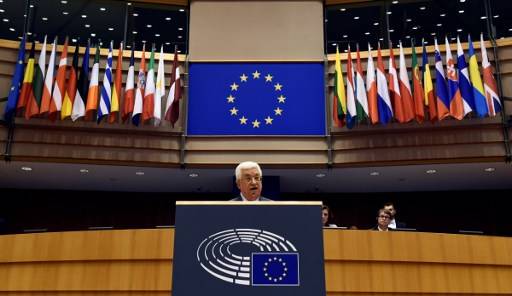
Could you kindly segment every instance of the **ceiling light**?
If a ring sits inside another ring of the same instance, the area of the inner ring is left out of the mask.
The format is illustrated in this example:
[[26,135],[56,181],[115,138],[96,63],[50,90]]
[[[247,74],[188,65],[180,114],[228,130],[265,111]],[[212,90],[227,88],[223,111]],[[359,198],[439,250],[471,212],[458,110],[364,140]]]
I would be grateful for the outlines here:
[[337,43],[333,43],[330,45],[335,46],[337,45]]
[[379,24],[379,22],[377,22],[373,23],[374,26],[378,26]]
[[136,175],[141,176],[145,174],[143,171],[139,171],[135,172]]
[[389,32],[393,33],[394,31],[394,29],[389,29]]
[[90,24],[85,24],[84,26],[87,28],[91,27],[90,26]]
[[509,28],[508,31],[512,31],[512,28]]
[[89,34],[93,37],[95,37],[97,35],[94,33]]
[[434,36],[437,34],[434,32],[432,32],[431,35]]
[[328,19],[325,19],[325,22],[328,22]]
[[387,14],[390,15],[393,13],[391,11],[387,11]]
[[324,173],[319,173],[315,175],[317,178],[323,178],[327,175]]
[[146,26],[147,28],[151,28],[153,26],[151,24],[147,24]]
[[179,31],[183,31],[183,28],[181,27],[178,28]]
[[181,53],[181,50],[178,50],[177,53]]
[[16,30],[13,28],[9,28],[9,30],[14,32]]
[[137,34],[139,32],[135,31],[132,31],[132,34]]
[[377,176],[381,174],[377,171],[373,171],[375,172],[371,172],[370,175],[371,176]]
[[160,37],[160,34],[156,33],[155,36],[156,37]]
[[380,39],[379,37],[379,41],[383,41],[385,39],[381,37]]
[[459,28],[458,30],[457,28],[457,32],[462,32],[463,30]]
[[419,7],[420,10],[424,10],[427,8],[424,6]]
[[365,35],[370,35],[370,32],[365,32]]
[[411,37],[408,35],[405,36],[406,39],[410,39]]
[[361,17],[357,16],[354,16],[353,20],[354,19],[357,20]]
[[407,17],[406,22],[411,22],[413,20],[409,18],[408,19]]
[[419,27],[415,26],[411,28],[414,30],[417,30],[418,28]]
[[77,39],[73,38],[72,37],[72,42],[77,42]]
[[459,10],[458,13],[460,14],[464,13],[464,10]]
[[26,171],[32,171],[32,168],[31,167],[23,166],[22,165],[21,170]]
[[34,5],[32,4],[28,6],[31,8],[34,8]]
[[440,23],[439,23],[435,26],[440,27],[443,25]]
[[495,170],[495,168],[491,167],[487,167],[489,168],[485,168],[484,171],[487,172],[494,172]]
[[457,39],[455,37],[451,37],[451,40],[454,41]]
[[165,20],[170,21],[171,19],[171,17],[166,17]]
[[42,17],[42,18],[43,21],[47,21],[49,19],[46,17]]
[[2,13],[6,11],[2,9],[1,10],[0,8],[0,13]]
[[393,3],[391,4],[398,4],[399,1],[395,0],[391,2]]
[[146,40],[142,40],[143,43],[146,43]]
[[199,176],[197,173],[190,173],[189,176],[191,178],[195,178]]
[[102,7],[101,6],[100,11],[106,11],[106,8]]
[[82,18],[87,18],[87,15],[81,15]]
[[4,17],[3,22],[9,22],[9,19],[5,18]]
[[481,16],[480,19],[483,19],[481,20],[486,19],[488,18],[485,16]]
[[499,17],[499,15],[495,15],[492,17],[497,18]]
[[170,42],[165,42],[166,45],[170,45]]
[[139,16],[138,15],[138,13],[133,13],[132,15],[135,17]]
[[340,10],[341,12],[345,12],[346,10],[346,8],[341,8]]
[[131,45],[127,45],[126,48],[130,49],[131,47]]
[[62,13],[63,15],[67,15],[70,13],[66,11],[63,11]]
[[111,27],[108,28],[109,31],[113,31],[115,29]]
[[447,14],[444,13],[440,14],[440,17],[445,17],[446,15]]
[[32,35],[32,32],[27,32],[27,35]]
[[68,1],[64,0],[59,1],[63,4],[67,4]]
[[435,174],[437,171],[434,169],[430,169],[425,171],[427,172],[425,173],[430,174]]
[[184,12],[186,10],[184,9],[179,9],[180,12]]
[[133,4],[130,2],[128,2],[127,5],[130,6]]
[[90,171],[87,169],[83,168],[79,170],[81,174],[82,173],[87,173]]
[[460,0],[461,3],[463,3],[467,0]]
[[22,36],[18,36],[18,39],[22,40],[24,38]]
[[183,36],[178,36],[179,39],[183,38]]

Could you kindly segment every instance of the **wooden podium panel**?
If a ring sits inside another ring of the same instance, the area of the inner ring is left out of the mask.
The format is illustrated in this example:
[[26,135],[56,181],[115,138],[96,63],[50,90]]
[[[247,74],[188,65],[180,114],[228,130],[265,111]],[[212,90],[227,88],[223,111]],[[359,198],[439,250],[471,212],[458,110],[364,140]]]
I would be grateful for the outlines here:
[[[369,231],[326,229],[324,235],[325,270],[327,294],[333,296],[400,295],[512,295],[512,238],[498,237],[410,232],[399,232],[385,233]],[[0,236],[0,296],[82,296],[93,295],[116,296],[162,296],[171,294],[172,261],[174,229],[157,229],[153,230],[115,230],[8,235]]]

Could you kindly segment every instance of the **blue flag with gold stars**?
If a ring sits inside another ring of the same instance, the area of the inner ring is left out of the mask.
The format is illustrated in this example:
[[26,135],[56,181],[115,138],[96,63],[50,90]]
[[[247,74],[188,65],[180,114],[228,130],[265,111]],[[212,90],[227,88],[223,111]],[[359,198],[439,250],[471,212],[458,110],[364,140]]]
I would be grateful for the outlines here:
[[189,93],[187,131],[187,135],[326,135],[324,76],[324,63],[191,63],[189,70]]
[[299,253],[252,253],[252,286],[300,286],[299,271]]

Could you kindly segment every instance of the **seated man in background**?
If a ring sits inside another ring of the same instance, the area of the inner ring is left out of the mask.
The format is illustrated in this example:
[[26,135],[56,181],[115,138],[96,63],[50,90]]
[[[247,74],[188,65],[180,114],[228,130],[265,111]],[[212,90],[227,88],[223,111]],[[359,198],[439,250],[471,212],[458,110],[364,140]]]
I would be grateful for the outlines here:
[[235,171],[236,181],[237,186],[240,191],[240,196],[237,197],[231,200],[233,201],[269,201],[271,200],[261,196],[262,186],[262,171],[259,165],[255,162],[250,161],[246,161],[241,163],[237,166]]
[[376,219],[377,221],[377,225],[370,230],[383,231],[390,231],[389,225],[391,218],[391,213],[388,211],[384,209],[379,209]]
[[337,227],[337,225],[333,223],[332,224],[333,216],[333,215],[330,209],[327,205],[323,205],[322,208],[322,223],[323,227]]
[[406,224],[402,222],[398,222],[396,219],[396,214],[397,212],[395,207],[393,203],[392,202],[388,202],[384,204],[383,209],[384,209],[390,212],[391,216],[391,219],[389,224],[389,228],[395,229],[398,228],[405,228],[406,226]]

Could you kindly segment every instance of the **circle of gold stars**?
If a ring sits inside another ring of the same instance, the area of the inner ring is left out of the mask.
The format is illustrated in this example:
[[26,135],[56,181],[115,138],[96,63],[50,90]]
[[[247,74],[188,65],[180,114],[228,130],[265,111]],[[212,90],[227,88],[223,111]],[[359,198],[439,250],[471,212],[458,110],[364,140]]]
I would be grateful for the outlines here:
[[[230,92],[229,96],[226,97],[227,103],[231,108],[229,109],[230,115],[236,117],[240,125],[247,125],[251,124],[253,128],[260,128],[260,124],[272,125],[275,118],[283,115],[284,110],[279,106],[284,106],[287,98],[282,93],[284,86],[278,82],[274,82],[274,77],[270,73],[263,76],[257,69],[253,72],[248,74],[242,73],[239,77],[239,81],[236,81],[229,85]],[[264,78],[265,84],[269,84],[274,90],[277,93],[275,98],[277,103],[277,108],[273,109],[273,111],[260,121],[257,117],[253,119],[245,116],[236,106],[236,94],[241,85],[251,80],[259,80]]]
[[[262,270],[264,274],[264,275],[267,279],[268,280],[272,282],[282,281],[287,275],[288,268],[287,267],[286,262],[283,262],[282,258],[272,257],[274,258],[269,258],[264,264]],[[271,263],[277,264],[277,266],[281,267],[281,273],[277,275],[273,276],[268,273],[269,264],[273,264]]]

